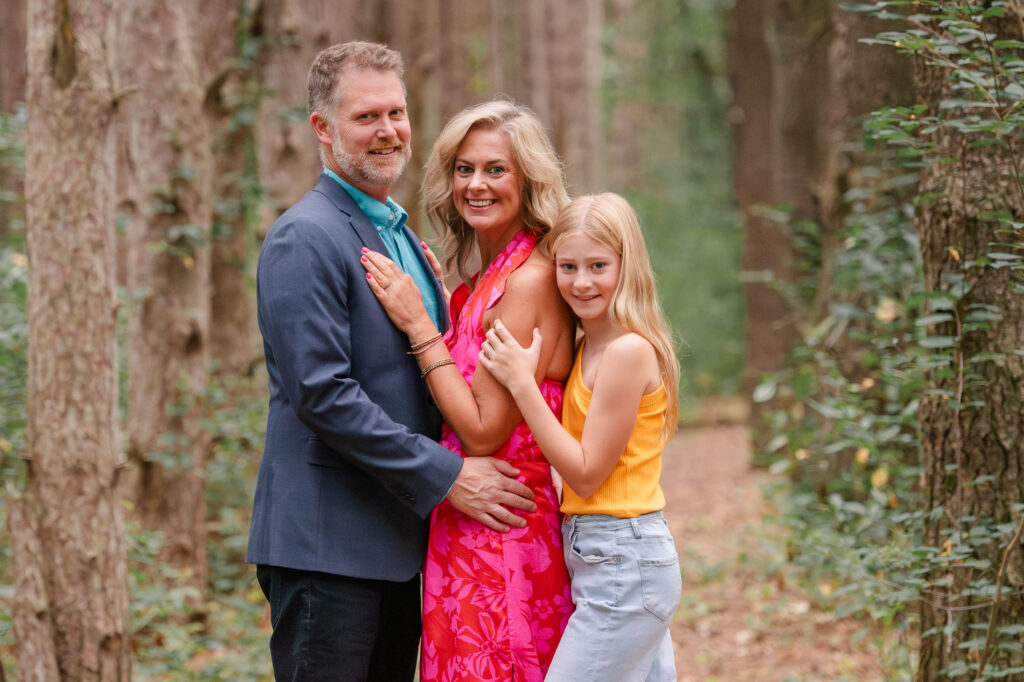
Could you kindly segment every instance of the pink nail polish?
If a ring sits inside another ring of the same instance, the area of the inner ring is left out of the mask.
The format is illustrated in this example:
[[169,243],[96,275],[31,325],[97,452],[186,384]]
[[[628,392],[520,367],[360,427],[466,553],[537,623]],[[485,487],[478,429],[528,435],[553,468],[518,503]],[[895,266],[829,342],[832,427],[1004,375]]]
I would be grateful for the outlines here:
[[367,273],[366,276],[368,280],[372,279],[373,278],[371,273]]
[[369,251],[367,247],[362,247],[361,251],[363,252],[361,253],[366,253]]

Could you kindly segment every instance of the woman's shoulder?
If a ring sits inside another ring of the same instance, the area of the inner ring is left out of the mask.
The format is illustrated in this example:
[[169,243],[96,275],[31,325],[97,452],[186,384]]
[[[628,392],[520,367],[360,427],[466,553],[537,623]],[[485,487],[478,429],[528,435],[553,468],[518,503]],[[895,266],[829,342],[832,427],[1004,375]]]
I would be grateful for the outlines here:
[[506,295],[533,297],[539,295],[553,294],[558,296],[555,284],[555,271],[550,259],[539,257],[536,251],[509,275],[506,281]]

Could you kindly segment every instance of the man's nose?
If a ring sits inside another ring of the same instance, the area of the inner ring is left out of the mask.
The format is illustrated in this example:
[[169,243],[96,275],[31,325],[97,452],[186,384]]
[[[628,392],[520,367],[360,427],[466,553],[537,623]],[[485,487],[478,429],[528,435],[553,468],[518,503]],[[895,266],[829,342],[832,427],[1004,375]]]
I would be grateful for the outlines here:
[[392,139],[398,136],[392,121],[388,116],[381,119],[381,125],[378,127],[377,136],[384,139]]

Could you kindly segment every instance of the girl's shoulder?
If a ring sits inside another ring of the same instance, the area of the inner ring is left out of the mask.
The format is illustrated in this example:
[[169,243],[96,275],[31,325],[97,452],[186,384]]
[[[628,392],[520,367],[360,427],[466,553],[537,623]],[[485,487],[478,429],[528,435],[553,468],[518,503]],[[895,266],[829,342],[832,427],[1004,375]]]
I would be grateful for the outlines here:
[[605,347],[603,356],[608,359],[616,361],[623,360],[640,360],[648,357],[656,359],[656,353],[653,345],[643,336],[634,332],[627,332],[610,341]]
[[601,353],[600,368],[614,368],[618,371],[628,372],[633,381],[643,382],[645,386],[644,394],[654,390],[662,383],[661,369],[654,346],[646,338],[639,334],[628,332],[610,341]]

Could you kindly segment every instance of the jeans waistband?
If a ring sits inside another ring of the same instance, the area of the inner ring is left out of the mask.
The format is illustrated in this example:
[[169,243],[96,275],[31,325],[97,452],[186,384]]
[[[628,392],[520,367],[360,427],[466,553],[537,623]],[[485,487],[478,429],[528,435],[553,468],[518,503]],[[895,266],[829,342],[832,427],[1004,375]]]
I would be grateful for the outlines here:
[[643,537],[638,528],[646,524],[664,520],[663,510],[659,510],[628,518],[600,514],[567,515],[563,521],[573,532],[577,529],[596,530],[605,530],[609,531],[632,527],[636,537]]

